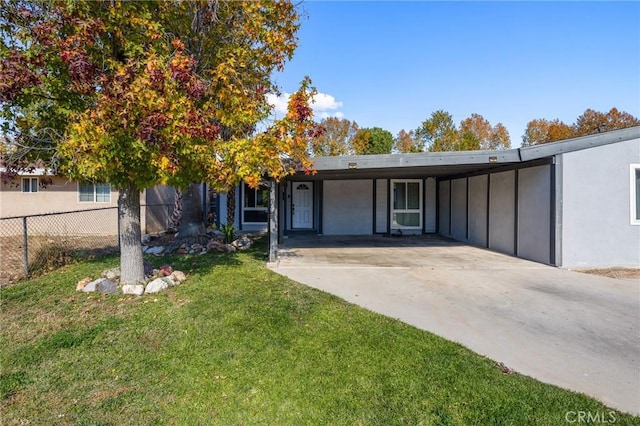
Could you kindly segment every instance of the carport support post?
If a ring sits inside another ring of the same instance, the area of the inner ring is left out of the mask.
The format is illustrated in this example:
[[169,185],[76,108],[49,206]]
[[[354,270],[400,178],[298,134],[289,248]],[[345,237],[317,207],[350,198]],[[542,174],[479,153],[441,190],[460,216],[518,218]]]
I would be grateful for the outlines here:
[[275,180],[271,179],[269,185],[269,225],[268,229],[269,251],[269,262],[275,262],[277,259],[278,227],[278,208],[277,185]]

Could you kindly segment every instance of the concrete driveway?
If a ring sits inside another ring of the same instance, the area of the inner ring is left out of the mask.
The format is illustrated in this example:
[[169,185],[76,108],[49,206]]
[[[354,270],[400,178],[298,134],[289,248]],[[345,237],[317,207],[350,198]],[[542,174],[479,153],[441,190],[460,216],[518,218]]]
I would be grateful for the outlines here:
[[371,310],[397,319],[461,344],[525,375],[595,397],[610,406],[631,413],[640,414],[640,283],[636,280],[617,280],[560,269],[431,236],[403,237],[311,237],[298,236],[287,239],[280,249],[278,262],[270,265],[273,270],[294,280],[330,293]]

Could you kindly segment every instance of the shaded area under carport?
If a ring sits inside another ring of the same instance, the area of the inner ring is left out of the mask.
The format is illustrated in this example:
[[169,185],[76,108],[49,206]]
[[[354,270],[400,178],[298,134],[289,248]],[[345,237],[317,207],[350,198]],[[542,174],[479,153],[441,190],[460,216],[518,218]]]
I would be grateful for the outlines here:
[[434,235],[394,237],[362,237],[293,235],[283,241],[279,250],[279,261],[270,265],[274,271],[302,283],[336,295],[348,301],[460,343],[523,374],[563,387],[591,395],[620,410],[640,414],[640,283],[633,280],[617,280],[559,269],[448,240]]

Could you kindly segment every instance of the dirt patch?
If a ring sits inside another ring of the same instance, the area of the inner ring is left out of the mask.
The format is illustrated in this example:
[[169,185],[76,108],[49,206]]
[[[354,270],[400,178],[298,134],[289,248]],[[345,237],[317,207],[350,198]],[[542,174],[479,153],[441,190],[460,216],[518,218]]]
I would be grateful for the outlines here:
[[603,268],[593,269],[575,270],[578,272],[586,273],[596,275],[619,279],[640,279],[640,268],[625,268],[617,267],[615,268]]
[[[74,258],[89,258],[115,252],[118,244],[118,237],[114,235],[102,235],[90,236],[85,235],[81,236],[28,236],[28,260],[29,273],[37,276],[41,274],[70,262]],[[24,278],[24,242],[22,236],[0,236],[0,287],[16,282]]]

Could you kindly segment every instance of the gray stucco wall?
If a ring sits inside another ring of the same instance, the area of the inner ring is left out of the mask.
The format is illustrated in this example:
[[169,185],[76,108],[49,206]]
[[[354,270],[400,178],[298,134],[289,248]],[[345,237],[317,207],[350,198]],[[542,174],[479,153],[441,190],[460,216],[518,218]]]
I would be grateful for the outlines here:
[[469,233],[468,241],[472,244],[484,247],[487,247],[487,192],[488,188],[487,184],[488,180],[488,175],[474,176],[469,178],[469,216],[468,221]]
[[467,179],[465,178],[451,180],[451,234],[454,239],[461,241],[466,241],[467,225]]
[[373,180],[337,180],[335,181],[325,181],[323,191],[323,234],[328,235],[371,235],[373,228],[373,216],[372,212],[373,198]]
[[375,232],[380,233],[387,233],[387,218],[388,196],[388,189],[387,187],[388,183],[388,179],[376,179],[376,225]]
[[633,140],[562,154],[562,194],[563,198],[562,235],[562,267],[629,266],[640,267],[640,225],[631,225],[630,214],[631,191],[630,184],[630,164],[640,163],[640,139]]
[[440,181],[438,191],[438,216],[439,220],[438,225],[438,233],[444,236],[450,236],[449,216],[450,200],[450,179],[445,181]]
[[515,171],[507,171],[498,173],[491,174],[490,183],[489,220],[489,248],[509,254],[514,254],[515,209]]
[[429,233],[433,233],[437,232],[436,225],[436,213],[437,215],[436,206],[436,180],[433,178],[426,178],[424,186],[425,207],[424,216],[424,226],[425,232]]
[[517,241],[518,247],[517,256],[544,263],[550,263],[550,240],[551,236],[550,227],[550,165],[545,165],[518,170],[518,237]]

